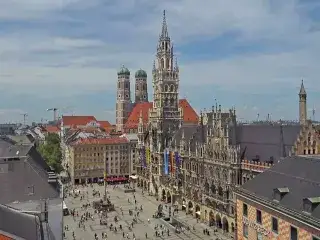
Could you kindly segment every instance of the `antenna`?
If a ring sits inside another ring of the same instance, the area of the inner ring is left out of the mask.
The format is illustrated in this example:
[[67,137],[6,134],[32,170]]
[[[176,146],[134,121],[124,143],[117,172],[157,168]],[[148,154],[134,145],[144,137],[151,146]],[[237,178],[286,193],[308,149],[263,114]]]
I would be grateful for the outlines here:
[[259,121],[260,114],[258,112],[257,117],[257,121]]
[[316,111],[314,107],[312,110],[312,115],[313,119],[312,119],[314,123],[315,121],[315,113]]

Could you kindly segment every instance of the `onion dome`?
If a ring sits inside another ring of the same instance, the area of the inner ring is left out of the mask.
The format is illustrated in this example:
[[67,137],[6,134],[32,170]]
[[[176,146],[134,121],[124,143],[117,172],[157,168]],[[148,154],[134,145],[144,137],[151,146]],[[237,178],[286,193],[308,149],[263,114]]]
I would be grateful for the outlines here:
[[140,68],[137,72],[136,70],[135,77],[136,78],[147,78],[147,74],[146,71],[145,71],[141,69]]
[[118,75],[130,75],[130,70],[129,72],[128,68],[126,68],[123,64],[122,66],[118,72]]

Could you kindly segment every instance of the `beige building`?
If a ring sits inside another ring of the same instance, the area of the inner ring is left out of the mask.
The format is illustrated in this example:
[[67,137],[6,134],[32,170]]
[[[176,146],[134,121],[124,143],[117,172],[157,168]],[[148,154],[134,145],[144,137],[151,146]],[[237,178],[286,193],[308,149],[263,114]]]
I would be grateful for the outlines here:
[[119,136],[113,137],[97,139],[92,138],[84,139],[79,139],[71,143],[67,146],[69,155],[69,171],[72,183],[76,184],[88,182],[96,182],[99,180],[103,179],[105,165],[106,163],[107,178],[128,178],[134,171],[134,164],[136,156],[135,152],[136,150],[136,142],[134,136]]

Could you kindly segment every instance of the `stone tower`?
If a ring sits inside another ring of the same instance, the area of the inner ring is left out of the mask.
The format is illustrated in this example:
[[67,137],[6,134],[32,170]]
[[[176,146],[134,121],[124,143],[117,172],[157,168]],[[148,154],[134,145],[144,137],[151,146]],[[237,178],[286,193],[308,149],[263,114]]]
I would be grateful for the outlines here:
[[130,86],[130,72],[126,67],[122,66],[120,70],[118,72],[117,91],[116,112],[116,130],[122,132],[131,110],[131,98],[130,93],[131,95]]
[[299,121],[301,125],[305,125],[307,121],[307,94],[305,89],[304,86],[303,80],[302,80],[300,89],[299,94]]
[[179,69],[176,61],[174,62],[173,46],[170,38],[168,32],[165,12],[164,10],[163,17],[162,30],[159,39],[157,48],[156,59],[154,63],[152,74],[153,74],[153,107],[149,117],[153,127],[156,137],[154,137],[153,143],[157,148],[158,151],[162,151],[165,146],[169,143],[173,133],[179,126],[181,122],[181,113],[179,107],[179,101],[178,97],[179,87]]
[[148,98],[147,81],[147,74],[144,70],[140,69],[135,74],[135,103],[142,102],[148,102]]

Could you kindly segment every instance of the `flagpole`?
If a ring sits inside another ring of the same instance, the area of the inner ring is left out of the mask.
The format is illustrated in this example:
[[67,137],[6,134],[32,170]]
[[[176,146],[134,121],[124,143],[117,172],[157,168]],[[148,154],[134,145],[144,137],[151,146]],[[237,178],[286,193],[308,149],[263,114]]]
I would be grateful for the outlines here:
[[107,199],[107,167],[106,156],[106,152],[104,152],[104,201],[108,200]]

